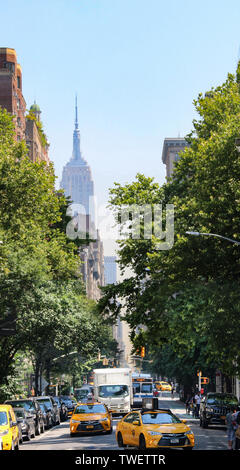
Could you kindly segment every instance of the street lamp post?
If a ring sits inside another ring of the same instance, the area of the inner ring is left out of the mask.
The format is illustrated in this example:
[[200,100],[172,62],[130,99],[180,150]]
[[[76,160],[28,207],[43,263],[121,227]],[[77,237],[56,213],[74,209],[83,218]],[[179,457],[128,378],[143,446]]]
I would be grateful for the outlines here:
[[199,232],[191,231],[186,231],[186,234],[196,236],[209,236],[216,237],[229,241],[234,244],[240,245],[240,241],[235,240],[218,234],[208,233]]
[[[190,231],[186,231],[186,234],[196,236],[207,236],[218,237],[218,238],[226,240],[234,244],[239,245],[240,245],[240,242],[236,240],[217,234],[209,233],[198,232]],[[239,140],[239,152],[240,150],[240,138]],[[222,387],[223,389],[223,384],[221,379]]]

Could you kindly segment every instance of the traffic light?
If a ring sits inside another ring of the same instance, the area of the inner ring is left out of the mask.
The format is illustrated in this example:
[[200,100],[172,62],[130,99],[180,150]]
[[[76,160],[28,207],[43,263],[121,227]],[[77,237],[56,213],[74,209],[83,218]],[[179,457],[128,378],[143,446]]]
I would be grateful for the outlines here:
[[209,384],[209,378],[207,377],[201,377],[201,384]]
[[145,347],[141,347],[141,356],[142,358],[145,357]]

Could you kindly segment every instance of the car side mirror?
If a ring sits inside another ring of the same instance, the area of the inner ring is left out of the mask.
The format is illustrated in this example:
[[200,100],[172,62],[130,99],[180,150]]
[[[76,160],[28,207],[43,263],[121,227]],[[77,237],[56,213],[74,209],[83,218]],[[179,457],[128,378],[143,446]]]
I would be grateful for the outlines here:
[[186,424],[187,423],[187,419],[182,419],[182,421],[181,419],[182,423]]
[[140,425],[140,422],[138,421],[133,421],[133,423],[131,424],[138,426]]

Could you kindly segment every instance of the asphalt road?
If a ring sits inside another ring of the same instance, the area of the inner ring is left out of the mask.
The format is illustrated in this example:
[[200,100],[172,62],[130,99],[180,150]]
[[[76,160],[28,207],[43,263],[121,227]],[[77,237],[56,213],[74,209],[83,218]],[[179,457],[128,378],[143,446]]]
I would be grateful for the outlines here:
[[[75,451],[80,450],[119,450],[115,438],[115,430],[118,419],[113,419],[113,433],[110,435],[105,435],[99,434],[70,437],[69,426],[69,420],[55,427],[36,437],[29,442],[25,442],[20,446],[20,450],[71,450]],[[162,408],[169,408],[181,418],[186,418],[195,435],[195,445],[194,449],[199,450],[227,450],[227,435],[225,427],[217,426],[212,426],[205,430],[199,426],[199,420],[193,419],[191,415],[186,415],[184,405],[177,398],[173,399],[170,394],[164,394],[159,400]]]

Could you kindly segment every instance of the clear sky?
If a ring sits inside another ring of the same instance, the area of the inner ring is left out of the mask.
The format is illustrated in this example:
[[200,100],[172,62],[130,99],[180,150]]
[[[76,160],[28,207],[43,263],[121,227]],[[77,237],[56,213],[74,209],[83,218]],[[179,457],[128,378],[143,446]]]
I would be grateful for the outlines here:
[[1,47],[12,47],[16,49],[18,60],[22,67],[23,77],[23,91],[28,109],[35,99],[41,109],[44,128],[50,142],[50,158],[54,161],[56,175],[60,178],[63,167],[71,156],[74,121],[75,92],[78,96],[82,152],[91,167],[95,186],[95,193],[100,203],[108,201],[108,190],[115,181],[123,183],[132,181],[138,172],[155,177],[160,184],[165,180],[165,168],[161,161],[163,141],[165,137],[185,136],[192,129],[192,121],[195,116],[193,102],[200,92],[204,92],[224,81],[228,73],[235,73],[240,43],[240,4],[239,0],[87,0],[0,0],[1,14]]

